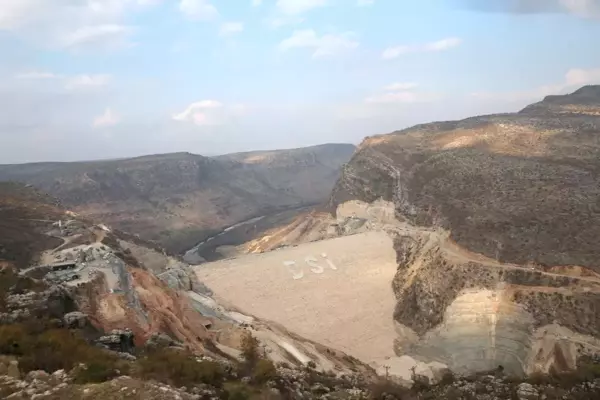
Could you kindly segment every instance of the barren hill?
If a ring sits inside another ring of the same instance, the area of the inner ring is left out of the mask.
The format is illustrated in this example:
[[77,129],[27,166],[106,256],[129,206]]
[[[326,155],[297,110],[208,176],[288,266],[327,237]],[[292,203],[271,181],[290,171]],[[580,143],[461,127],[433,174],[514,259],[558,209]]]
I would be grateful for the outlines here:
[[421,226],[440,226],[450,230],[455,241],[468,249],[502,261],[520,263],[533,262],[546,265],[580,265],[600,270],[600,87],[590,86],[564,96],[550,96],[518,113],[477,117],[459,121],[426,124],[389,134],[366,138],[347,166],[332,195],[331,204],[339,204],[348,199],[372,201],[380,197],[395,202],[399,217]]
[[187,250],[208,236],[226,227],[250,218],[279,211],[310,205],[325,201],[338,176],[341,165],[349,159],[355,148],[351,145],[330,144],[299,149],[231,155],[212,158],[186,153],[179,153],[147,156],[128,159],[69,163],[42,163],[0,166],[0,180],[14,180],[29,183],[60,199],[66,206],[83,215],[151,240],[155,240],[175,252]]

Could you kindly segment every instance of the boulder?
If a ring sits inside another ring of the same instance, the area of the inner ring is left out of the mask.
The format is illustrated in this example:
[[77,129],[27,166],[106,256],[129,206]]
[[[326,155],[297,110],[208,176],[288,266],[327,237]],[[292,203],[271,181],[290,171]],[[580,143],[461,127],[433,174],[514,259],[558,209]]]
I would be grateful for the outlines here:
[[20,379],[21,375],[18,364],[18,361],[14,360],[10,361],[7,367],[7,370],[6,375],[13,378],[18,379]]
[[538,399],[539,397],[538,391],[536,390],[534,386],[528,383],[521,383],[518,387],[517,392],[517,396],[519,400],[531,400]]
[[64,315],[63,319],[66,327],[70,329],[81,329],[85,328],[88,324],[88,316],[81,312],[71,312]]
[[123,353],[131,353],[135,347],[134,342],[134,335],[132,331],[128,329],[122,330],[117,329],[112,331],[108,335],[102,336],[95,341],[100,346],[108,349],[112,351]]
[[153,348],[153,349],[164,348],[174,346],[182,346],[182,344],[174,340],[166,334],[162,333],[153,333],[145,343],[146,347]]

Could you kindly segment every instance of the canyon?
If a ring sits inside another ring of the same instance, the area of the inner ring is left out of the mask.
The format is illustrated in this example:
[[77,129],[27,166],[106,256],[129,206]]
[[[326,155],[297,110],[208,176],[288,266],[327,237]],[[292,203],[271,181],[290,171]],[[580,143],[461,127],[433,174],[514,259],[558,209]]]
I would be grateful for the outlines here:
[[[596,357],[600,348],[600,272],[599,268],[600,184],[600,86],[586,86],[569,95],[551,96],[518,112],[419,125],[405,130],[366,138],[347,162],[339,160],[327,169],[337,180],[328,196],[325,189],[312,192],[305,180],[303,199],[282,197],[274,204],[259,196],[278,196],[246,180],[248,171],[255,177],[267,165],[278,169],[277,153],[250,153],[201,162],[231,163],[246,172],[234,177],[257,195],[248,203],[258,205],[228,215],[200,235],[191,235],[168,250],[185,256],[186,262],[142,237],[141,225],[134,229],[118,216],[105,225],[83,221],[96,215],[88,209],[80,217],[86,240],[70,237],[67,247],[88,251],[99,241],[112,248],[107,252],[129,255],[117,278],[90,279],[95,294],[79,300],[96,323],[109,329],[130,325],[140,339],[163,329],[198,351],[207,351],[206,342],[209,338],[222,353],[237,355],[241,330],[249,329],[261,340],[274,360],[302,365],[311,360],[320,368],[347,370],[359,366],[409,382],[415,369],[432,378],[445,367],[464,376],[500,368],[513,376],[574,370],[585,357]],[[62,254],[59,236],[46,234],[43,247]],[[155,171],[171,171],[163,161],[174,157],[180,167],[181,155],[160,157]],[[23,257],[26,247],[12,260],[26,266],[33,261]],[[107,193],[125,195],[129,192],[99,190],[98,198],[106,200]],[[29,218],[56,222],[61,216]],[[130,236],[113,227],[114,222],[134,234]],[[40,234],[32,230],[22,243]],[[228,195],[236,192],[227,180]],[[66,285],[78,287],[82,282],[76,280]],[[305,163],[314,169],[314,157]],[[282,175],[293,186],[291,175]],[[260,167],[242,166],[259,162]]]

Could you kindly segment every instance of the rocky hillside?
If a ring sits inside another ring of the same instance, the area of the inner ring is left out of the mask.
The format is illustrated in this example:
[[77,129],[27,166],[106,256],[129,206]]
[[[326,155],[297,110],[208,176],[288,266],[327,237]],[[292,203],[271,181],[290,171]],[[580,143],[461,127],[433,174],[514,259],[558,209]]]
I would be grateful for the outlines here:
[[180,253],[227,227],[254,217],[315,204],[325,201],[339,174],[339,169],[350,157],[354,150],[353,145],[331,144],[300,149],[236,154],[212,158],[186,153],[167,154],[117,160],[69,163],[44,163],[0,166],[0,181],[14,180],[31,184],[61,200],[64,205],[86,217],[101,221],[108,225],[158,242],[172,251]]
[[476,117],[460,121],[432,123],[365,139],[342,173],[330,200],[332,210],[351,199],[369,203],[379,199],[392,202],[399,226],[411,228],[395,232],[399,268],[393,286],[398,302],[394,317],[403,331],[397,341],[396,352],[442,362],[460,372],[473,372],[501,365],[515,373],[570,369],[579,355],[597,351],[600,322],[596,311],[600,303],[600,87],[585,87],[569,95],[549,97],[517,113]]
[[438,226],[449,230],[454,241],[470,250],[504,262],[524,263],[531,262],[547,266],[577,265],[600,270],[599,224],[600,220],[600,114],[600,87],[585,87],[567,96],[552,96],[515,114],[494,115],[470,118],[466,120],[426,124],[385,135],[370,137],[364,140],[346,168],[333,193],[331,203],[335,205],[354,198],[371,202],[379,197],[396,202],[398,217],[420,226]]

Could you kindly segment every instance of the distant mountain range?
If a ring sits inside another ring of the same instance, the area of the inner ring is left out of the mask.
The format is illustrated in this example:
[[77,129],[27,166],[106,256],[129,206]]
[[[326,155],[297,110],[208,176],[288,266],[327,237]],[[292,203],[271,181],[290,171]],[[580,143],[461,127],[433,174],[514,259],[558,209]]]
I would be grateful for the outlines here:
[[317,146],[286,150],[251,152],[209,157],[187,153],[177,153],[145,156],[127,159],[83,162],[49,163],[38,163],[14,165],[0,165],[0,181],[17,181],[30,184],[59,199],[73,211],[149,240],[154,240],[174,252],[183,252],[212,234],[226,227],[256,216],[325,202],[339,174],[341,166],[350,159],[356,147],[349,144],[326,144]]

